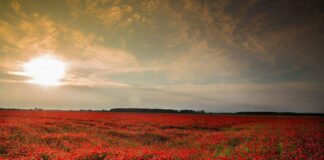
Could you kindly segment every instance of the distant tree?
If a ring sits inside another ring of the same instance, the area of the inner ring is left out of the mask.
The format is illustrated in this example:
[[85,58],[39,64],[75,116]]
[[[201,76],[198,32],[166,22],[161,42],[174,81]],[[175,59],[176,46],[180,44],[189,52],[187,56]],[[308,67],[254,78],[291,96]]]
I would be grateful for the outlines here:
[[150,113],[180,113],[193,114],[197,113],[202,114],[206,113],[202,110],[198,111],[190,110],[184,109],[186,110],[181,110],[165,109],[160,109],[144,108],[114,108],[109,110],[111,111],[109,112],[133,112]]

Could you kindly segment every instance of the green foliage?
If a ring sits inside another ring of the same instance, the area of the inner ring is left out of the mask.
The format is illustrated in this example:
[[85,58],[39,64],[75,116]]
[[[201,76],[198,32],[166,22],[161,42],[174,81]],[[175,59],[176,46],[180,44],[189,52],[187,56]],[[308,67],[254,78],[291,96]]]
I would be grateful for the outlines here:
[[7,154],[8,152],[7,153],[7,148],[4,146],[0,146],[0,154]]
[[223,151],[224,147],[223,145],[216,145],[214,146],[215,152],[215,157],[218,157],[221,153]]
[[224,153],[226,157],[229,157],[231,154],[231,150],[229,148],[225,148]]
[[107,154],[105,153],[96,153],[92,154],[84,158],[84,160],[104,160],[106,158]]
[[159,143],[164,143],[169,140],[170,140],[170,138],[163,135],[151,133],[147,133],[139,135],[139,137],[138,137],[141,141],[142,143],[150,145],[150,144]]
[[232,138],[234,139],[230,139],[228,142],[228,144],[230,147],[234,147],[240,144],[241,143],[239,138]]
[[277,149],[279,154],[281,154],[283,151],[283,144],[281,143],[279,143]]
[[142,159],[146,160],[154,158],[155,155],[153,154],[146,154],[142,156]]
[[50,158],[50,156],[46,154],[41,154],[40,156],[41,160],[49,160]]
[[112,130],[111,129],[108,133],[109,135],[120,138],[128,138],[131,137],[127,134],[120,132]]

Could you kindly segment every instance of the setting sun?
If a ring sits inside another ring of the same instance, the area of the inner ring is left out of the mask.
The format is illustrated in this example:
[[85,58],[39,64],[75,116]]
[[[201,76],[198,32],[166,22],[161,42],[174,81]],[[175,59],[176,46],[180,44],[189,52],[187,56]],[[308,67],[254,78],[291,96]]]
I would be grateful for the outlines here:
[[51,86],[55,86],[60,85],[60,80],[64,77],[65,73],[65,67],[66,67],[65,63],[61,60],[51,55],[46,55],[32,59],[28,62],[23,64],[23,74],[31,78],[28,82],[41,85]]

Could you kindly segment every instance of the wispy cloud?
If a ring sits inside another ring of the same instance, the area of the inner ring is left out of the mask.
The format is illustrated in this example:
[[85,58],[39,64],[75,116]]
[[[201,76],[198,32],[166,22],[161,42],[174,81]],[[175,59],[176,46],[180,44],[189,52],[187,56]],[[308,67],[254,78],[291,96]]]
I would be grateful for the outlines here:
[[[27,88],[36,94],[38,90],[24,83],[27,77],[14,74],[21,71],[21,65],[33,58],[43,54],[52,54],[65,61],[68,67],[60,90],[71,94],[69,100],[63,97],[60,103],[55,102],[54,92],[38,100],[44,104],[47,99],[53,104],[72,104],[77,101],[78,94],[84,99],[84,106],[94,104],[98,105],[111,104],[122,106],[139,105],[171,105],[205,106],[210,109],[219,107],[223,109],[232,106],[231,110],[241,106],[263,106],[267,108],[276,107],[281,104],[289,106],[292,111],[294,106],[313,106],[313,110],[323,102],[315,95],[324,95],[315,87],[323,88],[319,84],[324,80],[322,63],[323,59],[323,32],[323,14],[320,9],[321,1],[297,2],[248,0],[243,2],[231,0],[225,1],[197,1],[193,0],[183,1],[129,1],[107,0],[85,1],[74,0],[58,1],[41,1],[46,4],[51,2],[52,8],[45,9],[27,1],[13,1],[0,2],[3,11],[0,15],[0,87],[5,86],[6,90],[0,90],[0,95],[11,90],[12,97],[17,96],[21,103],[28,101],[19,92],[15,85]],[[109,100],[94,100],[108,96]],[[12,98],[8,104],[15,104]],[[37,102],[37,97],[30,97]],[[307,94],[303,98],[302,93]]]

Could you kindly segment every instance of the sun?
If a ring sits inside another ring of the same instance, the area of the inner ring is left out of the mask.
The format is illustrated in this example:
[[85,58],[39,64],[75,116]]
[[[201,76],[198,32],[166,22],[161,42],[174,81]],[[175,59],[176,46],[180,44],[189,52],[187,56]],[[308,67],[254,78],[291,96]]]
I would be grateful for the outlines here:
[[65,74],[66,66],[66,64],[61,60],[52,55],[45,55],[31,59],[29,62],[22,64],[23,70],[23,74],[31,79],[27,81],[30,83],[47,86],[57,86],[61,84],[61,81]]

